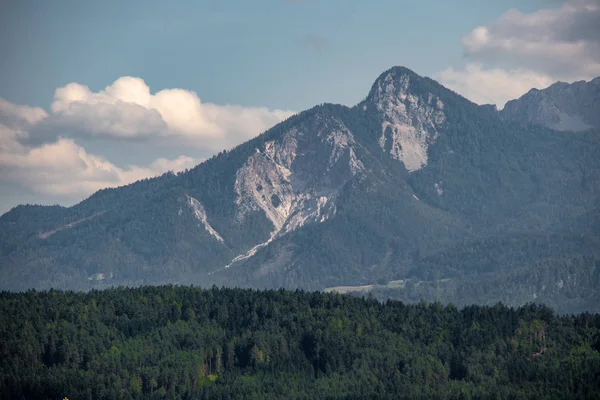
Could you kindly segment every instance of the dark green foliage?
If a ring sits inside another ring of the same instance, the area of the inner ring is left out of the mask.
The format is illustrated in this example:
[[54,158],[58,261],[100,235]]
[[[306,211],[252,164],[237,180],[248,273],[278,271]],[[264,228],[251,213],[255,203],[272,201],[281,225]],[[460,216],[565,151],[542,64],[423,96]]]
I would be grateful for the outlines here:
[[381,302],[336,294],[228,289],[203,290],[191,287],[162,286],[119,289],[81,293],[55,291],[0,294],[0,397],[9,399],[63,399],[171,398],[178,399],[209,398],[279,398],[283,399],[358,398],[462,399],[467,398],[589,398],[597,398],[600,391],[600,317],[591,313],[560,317],[544,306],[529,305],[519,308],[470,306],[459,311],[454,305],[443,306],[439,303],[408,305],[395,301]]

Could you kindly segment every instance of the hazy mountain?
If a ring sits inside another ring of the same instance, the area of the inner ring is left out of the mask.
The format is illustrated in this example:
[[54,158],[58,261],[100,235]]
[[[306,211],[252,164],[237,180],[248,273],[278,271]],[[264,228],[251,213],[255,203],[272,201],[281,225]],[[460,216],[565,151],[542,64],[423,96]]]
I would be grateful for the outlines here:
[[[530,124],[507,123],[485,107],[480,107],[435,82],[400,66],[384,72],[375,82],[365,100],[352,108],[326,103],[294,116],[254,139],[182,173],[168,174],[116,189],[102,190],[72,208],[20,206],[0,217],[0,288],[12,290],[50,287],[84,289],[114,285],[131,285],[173,282],[189,284],[320,289],[338,286],[380,284],[408,278],[412,283],[453,281],[456,285],[502,279],[521,281],[523,272],[562,259],[577,257],[579,269],[567,273],[599,279],[600,273],[600,244],[598,220],[600,184],[599,130],[565,133]],[[454,294],[423,291],[425,299],[441,298],[445,301],[482,301],[482,294],[468,293]],[[569,291],[568,296],[581,297],[580,305],[597,295],[598,283],[590,289]],[[524,289],[518,293],[518,302],[535,301],[536,295]],[[564,269],[557,268],[550,280],[566,280]],[[559,299],[568,295],[555,284],[554,289]]]
[[580,81],[570,84],[562,82],[558,82],[543,90],[533,89],[518,99],[509,101],[500,113],[502,119],[519,123],[543,125],[552,129],[563,131],[581,131],[591,128],[600,128],[600,76],[588,82]]

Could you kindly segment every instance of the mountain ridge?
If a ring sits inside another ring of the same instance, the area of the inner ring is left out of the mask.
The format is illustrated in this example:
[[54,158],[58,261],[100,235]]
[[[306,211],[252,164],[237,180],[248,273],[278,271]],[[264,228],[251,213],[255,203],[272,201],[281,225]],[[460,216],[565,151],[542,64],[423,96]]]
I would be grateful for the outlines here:
[[[23,290],[31,287],[85,289],[115,285],[135,285],[181,282],[262,288],[283,287],[312,289],[406,279],[477,279],[478,274],[499,274],[568,252],[595,257],[598,239],[593,227],[575,222],[598,209],[600,164],[594,155],[599,146],[597,132],[560,132],[540,126],[510,122],[431,80],[402,67],[394,67],[383,72],[373,83],[366,98],[352,107],[325,103],[297,114],[247,142],[220,153],[189,170],[100,191],[72,207],[19,206],[0,216],[0,289]],[[570,225],[589,236],[572,245],[570,240],[535,248],[537,234],[565,233]],[[486,254],[498,254],[507,238],[523,234],[525,246],[514,248],[509,256],[491,260]],[[463,246],[473,249],[472,263],[462,265],[458,257],[464,257]]]
[[556,130],[567,131],[581,131],[593,128],[600,128],[600,117],[598,117],[600,108],[600,76],[588,81],[582,80],[571,83],[558,81],[544,89],[532,89],[519,98],[506,103],[500,114],[503,120],[527,124],[528,123],[542,125]]

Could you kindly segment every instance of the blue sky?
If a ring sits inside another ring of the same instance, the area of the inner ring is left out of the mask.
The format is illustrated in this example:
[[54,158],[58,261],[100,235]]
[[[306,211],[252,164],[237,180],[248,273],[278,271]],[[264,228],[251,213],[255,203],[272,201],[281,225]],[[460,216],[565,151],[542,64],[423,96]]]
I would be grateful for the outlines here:
[[0,53],[5,55],[0,61],[0,94],[14,103],[47,107],[50,103],[54,89],[70,82],[81,82],[95,91],[124,75],[142,77],[153,89],[182,87],[196,91],[202,99],[221,104],[228,103],[300,110],[325,101],[353,104],[363,97],[378,74],[394,65],[404,65],[423,75],[429,76],[450,65],[460,64],[463,60],[461,38],[476,26],[494,20],[508,9],[517,6],[525,12],[540,6],[536,1],[510,1],[442,0],[410,1],[304,0],[294,1],[276,0],[255,2],[241,1],[193,1],[131,0],[125,1],[5,0],[0,6]]
[[229,148],[261,132],[295,112],[326,101],[352,105],[363,99],[378,74],[397,64],[437,80],[478,103],[502,104],[534,87],[544,87],[557,80],[587,79],[600,74],[597,29],[576,30],[578,26],[594,26],[599,14],[596,0],[455,1],[345,0],[193,1],[133,0],[0,0],[0,214],[21,202],[74,204],[101,187],[120,185],[169,170],[189,167],[223,148]]

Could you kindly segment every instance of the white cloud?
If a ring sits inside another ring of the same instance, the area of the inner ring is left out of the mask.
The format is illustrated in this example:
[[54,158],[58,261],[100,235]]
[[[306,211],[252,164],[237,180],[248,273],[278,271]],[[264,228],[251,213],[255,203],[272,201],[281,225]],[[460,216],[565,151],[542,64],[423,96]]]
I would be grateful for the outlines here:
[[12,126],[26,124],[35,124],[46,118],[49,115],[42,108],[32,107],[24,105],[17,105],[0,98],[0,120],[6,124]]
[[536,71],[561,79],[568,80],[588,79],[600,75],[600,6],[596,1],[572,0],[563,3],[560,7],[540,10],[532,13],[523,13],[514,9],[509,10],[496,21],[486,26],[478,26],[463,39],[465,54],[473,60],[489,63],[499,67],[510,68],[518,67]]
[[512,9],[503,14],[499,19],[485,26],[478,26],[463,38],[464,51],[468,62],[464,68],[449,68],[440,72],[436,76],[442,83],[478,103],[494,103],[500,105],[511,99],[519,97],[532,88],[543,88],[559,80],[565,81],[588,80],[600,75],[600,5],[597,0],[569,0],[560,3],[554,8],[548,8],[529,13],[525,13]]
[[196,93],[181,89],[165,89],[153,94],[142,79],[133,77],[121,77],[101,91],[93,92],[86,86],[76,83],[71,83],[56,90],[51,108],[52,114],[45,124],[46,137],[48,130],[57,134],[62,131],[73,137],[88,135],[109,138],[147,139],[154,137],[171,137],[179,143],[213,151],[231,147],[253,137],[295,113],[288,110],[272,110],[262,107],[246,107],[231,105],[219,105],[202,102]]
[[541,89],[551,85],[554,81],[553,77],[531,71],[520,69],[507,70],[499,68],[485,69],[479,64],[469,64],[463,69],[448,68],[436,74],[435,78],[439,80],[447,87],[459,93],[478,104],[497,104],[501,109],[505,102],[519,97],[533,88]]
[[[98,138],[112,146],[118,146],[124,140],[137,140],[160,147],[166,145],[171,146],[171,152],[179,150],[194,154],[205,154],[232,147],[253,137],[295,113],[287,110],[273,110],[262,107],[249,107],[203,103],[195,92],[181,89],[166,89],[153,93],[143,79],[132,77],[122,77],[96,93],[78,82],[56,89],[49,113],[40,108],[14,104],[0,98],[0,193],[13,191],[0,196],[0,203],[15,195],[15,191],[39,195],[40,201],[49,198],[72,204],[100,189],[128,184],[141,179],[158,175],[170,170],[178,171],[198,164],[202,159],[182,155],[173,159],[159,158],[146,165],[117,166],[100,155],[90,153],[76,143],[77,139]],[[6,208],[7,204],[0,204],[1,208]]]
[[158,159],[148,166],[129,166],[125,168],[119,168],[101,156],[90,154],[72,140],[60,138],[56,142],[33,148],[29,148],[14,146],[10,152],[0,152],[0,183],[13,185],[34,193],[61,197],[66,200],[83,198],[102,188],[119,186],[128,184],[144,178],[156,176],[168,171],[179,171],[197,165],[201,160],[183,156],[173,160]]
[[[33,126],[45,117],[41,110],[25,106],[21,106],[2,100],[0,104],[0,114],[3,118],[0,122],[0,188],[17,188],[22,191],[39,195],[42,200],[45,196],[71,203],[90,195],[99,189],[124,185],[145,178],[159,175],[168,171],[178,171],[192,167],[203,160],[183,156],[171,160],[160,158],[145,166],[132,165],[122,168],[115,165],[101,156],[89,153],[72,139],[60,138],[53,142],[36,147],[29,147],[21,143],[19,139]],[[4,122],[9,121],[10,125]]]

